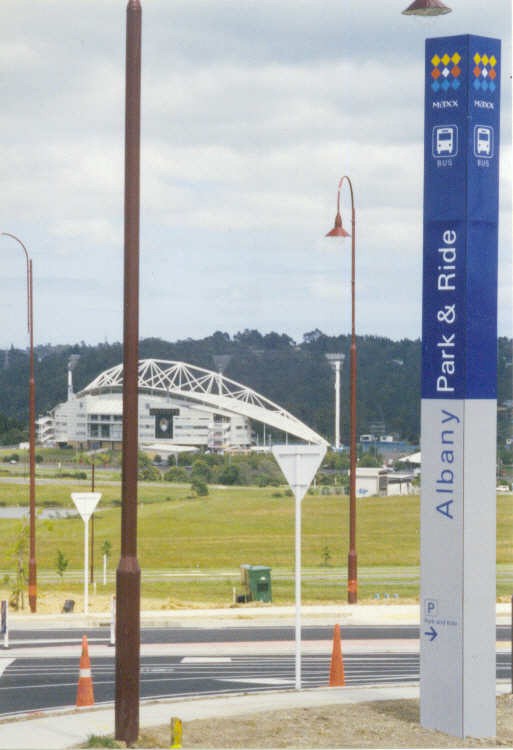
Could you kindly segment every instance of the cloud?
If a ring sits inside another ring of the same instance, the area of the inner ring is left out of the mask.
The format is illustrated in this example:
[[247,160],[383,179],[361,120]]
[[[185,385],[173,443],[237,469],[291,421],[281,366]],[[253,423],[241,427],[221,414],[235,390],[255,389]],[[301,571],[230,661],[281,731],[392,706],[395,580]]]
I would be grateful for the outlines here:
[[[141,329],[144,335],[183,337],[207,334],[216,328],[233,332],[246,327],[291,331],[295,336],[317,327],[339,332],[341,324],[337,282],[344,271],[343,256],[321,252],[320,239],[333,221],[338,180],[345,172],[353,179],[358,216],[359,323],[366,332],[418,336],[422,229],[423,50],[425,36],[466,32],[504,37],[503,69],[511,70],[511,18],[508,0],[496,0],[483,11],[482,0],[452,0],[453,14],[429,21],[402,17],[405,1],[356,0],[247,0],[239,5],[227,0],[145,0],[143,8],[141,215]],[[124,90],[125,9],[110,0],[90,0],[86,2],[2,0],[2,108],[0,135],[3,187],[0,227],[22,236],[33,256],[37,273],[38,325],[42,339],[59,342],[118,338],[122,301]],[[508,274],[511,266],[511,84],[504,77],[501,197],[501,263]],[[3,311],[18,309],[20,258],[2,241]],[[24,340],[23,326],[6,314],[11,323],[0,335],[0,346]],[[501,319],[505,331],[511,321],[508,278],[501,281]],[[342,206],[347,215],[349,196],[342,194]],[[402,294],[397,296],[399,268]]]

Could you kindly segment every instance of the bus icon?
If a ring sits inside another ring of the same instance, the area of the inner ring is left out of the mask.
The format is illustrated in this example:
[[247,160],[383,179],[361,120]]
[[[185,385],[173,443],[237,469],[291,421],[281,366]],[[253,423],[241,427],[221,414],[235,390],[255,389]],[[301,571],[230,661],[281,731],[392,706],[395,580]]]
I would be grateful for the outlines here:
[[433,128],[432,152],[433,158],[448,157],[452,157],[457,155],[458,151],[458,130],[456,125],[448,125],[446,126],[437,126]]
[[494,149],[493,128],[489,126],[476,125],[474,129],[474,156],[479,157],[483,156],[490,158],[494,156]]

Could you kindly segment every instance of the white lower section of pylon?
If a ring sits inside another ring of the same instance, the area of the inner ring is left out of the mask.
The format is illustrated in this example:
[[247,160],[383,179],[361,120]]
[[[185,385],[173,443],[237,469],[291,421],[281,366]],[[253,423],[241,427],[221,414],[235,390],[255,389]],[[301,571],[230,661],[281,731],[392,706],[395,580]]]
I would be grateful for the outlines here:
[[496,729],[495,686],[496,676],[495,653],[495,604],[496,592],[495,569],[496,529],[496,400],[446,400],[424,399],[422,405],[421,445],[422,457],[421,526],[421,571],[420,674],[421,725],[457,736],[494,737]]

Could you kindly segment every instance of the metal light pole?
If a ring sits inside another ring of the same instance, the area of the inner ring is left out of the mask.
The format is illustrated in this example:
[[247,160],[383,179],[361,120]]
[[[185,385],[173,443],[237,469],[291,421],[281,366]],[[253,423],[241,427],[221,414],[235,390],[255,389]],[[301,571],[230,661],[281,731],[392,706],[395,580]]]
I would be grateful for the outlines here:
[[36,514],[35,503],[35,388],[34,365],[33,316],[33,296],[32,261],[24,244],[17,236],[7,232],[0,233],[15,240],[20,245],[24,252],[26,260],[27,276],[27,310],[28,330],[30,343],[29,354],[29,573],[28,594],[30,610],[34,614],[37,609],[37,579],[35,518]]
[[440,0],[414,0],[402,13],[405,15],[432,16],[436,16],[446,14],[451,12],[451,9]]
[[[353,187],[349,176],[343,176],[339,181],[337,197],[337,212],[333,229],[327,233],[327,237],[351,237],[351,335],[350,358],[350,471],[349,494],[349,528],[350,533],[348,559],[348,603],[357,603],[357,563],[356,540],[356,472],[357,459],[356,438],[356,371],[357,367],[356,356],[355,309],[355,261],[356,225]],[[352,230],[351,235],[343,228],[340,210],[340,195],[344,180],[349,187],[351,200],[351,222]]]
[[345,358],[345,354],[341,353],[326,353],[325,356],[335,373],[335,418],[334,441],[334,446],[336,450],[339,450],[341,446],[340,439],[340,384],[341,366],[343,365]]
[[130,746],[137,740],[139,732],[140,619],[140,569],[137,558],[137,483],[138,461],[138,352],[139,320],[139,228],[140,206],[140,113],[141,91],[141,30],[142,10],[140,0],[129,0],[127,7],[126,55],[125,168],[124,239],[124,319],[123,408],[122,488],[121,551],[116,580],[116,675],[115,698],[115,737]]

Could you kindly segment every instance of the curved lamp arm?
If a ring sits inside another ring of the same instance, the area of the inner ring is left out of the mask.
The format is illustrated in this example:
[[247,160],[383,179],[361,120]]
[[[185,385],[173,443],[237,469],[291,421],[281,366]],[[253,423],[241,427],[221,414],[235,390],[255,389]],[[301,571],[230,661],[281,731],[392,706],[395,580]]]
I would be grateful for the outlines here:
[[1,232],[0,235],[9,237],[17,242],[21,247],[25,255],[26,261],[27,287],[27,330],[30,335],[32,332],[33,311],[32,309],[32,262],[30,258],[26,247],[22,241],[14,234],[7,232]]

